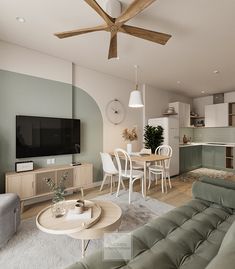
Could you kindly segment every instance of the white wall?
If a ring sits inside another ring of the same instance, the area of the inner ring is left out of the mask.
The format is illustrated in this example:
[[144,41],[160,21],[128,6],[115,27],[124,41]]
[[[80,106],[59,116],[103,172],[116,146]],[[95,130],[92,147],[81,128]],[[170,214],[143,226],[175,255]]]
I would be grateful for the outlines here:
[[[103,139],[104,151],[111,151],[117,147],[125,148],[127,143],[122,139],[122,132],[124,128],[130,128],[137,127],[139,136],[139,140],[133,143],[134,150],[138,150],[142,144],[142,135],[143,127],[149,118],[162,116],[162,114],[167,107],[169,102],[179,101],[189,103],[191,103],[191,99],[175,93],[174,92],[159,90],[146,85],[143,93],[144,97],[145,107],[137,109],[128,108],[129,96],[134,87],[134,83],[130,81],[78,66],[71,63],[42,53],[5,42],[0,41],[0,69],[21,73],[47,79],[59,81],[66,83],[72,84],[82,89],[92,96],[97,103],[102,113],[104,125],[104,137]],[[126,116],[124,121],[119,125],[114,125],[107,120],[106,111],[106,107],[109,101],[114,99],[115,97],[122,102],[126,110]]]
[[168,107],[168,103],[177,101],[187,103],[191,105],[192,103],[192,98],[187,97],[170,91],[162,90],[157,89],[150,86],[146,85],[145,90],[145,124],[147,123],[148,119],[152,118],[161,117],[164,112],[167,108]]
[[72,63],[67,61],[62,60],[39,52],[15,45],[6,42],[0,41],[0,69],[19,73],[33,76],[48,79],[62,82],[72,84]]
[[[95,71],[75,65],[74,69],[73,84],[74,85],[84,90],[94,98],[100,108],[103,118],[104,130],[103,134],[104,134],[103,140],[104,150],[108,152],[112,151],[117,147],[127,148],[126,147],[127,142],[124,141],[122,137],[122,132],[124,128],[132,128],[135,126],[137,127],[140,138],[138,142],[133,143],[134,150],[138,149],[140,145],[140,141],[142,140],[142,117],[143,109],[141,108],[134,109],[128,107],[129,97],[131,91],[134,87],[134,83],[130,82],[126,80],[115,77],[99,72]],[[109,122],[106,115],[106,107],[108,103],[115,98],[119,100],[124,106],[126,111],[126,116],[123,122],[119,125],[115,125]]]

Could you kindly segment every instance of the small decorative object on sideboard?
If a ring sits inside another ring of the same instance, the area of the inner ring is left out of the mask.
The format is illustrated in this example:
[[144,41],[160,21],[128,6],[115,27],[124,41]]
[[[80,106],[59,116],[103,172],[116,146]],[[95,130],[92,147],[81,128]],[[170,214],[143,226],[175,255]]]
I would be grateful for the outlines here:
[[[138,139],[137,130],[135,126],[133,129],[127,129],[127,128],[123,130],[122,137],[123,137],[125,141],[129,141],[130,142],[134,141]],[[127,145],[127,150],[128,154],[132,153],[132,145],[133,144],[129,143]]]
[[65,200],[64,198],[65,182],[68,176],[68,173],[65,173],[60,179],[57,185],[51,178],[45,178],[45,180],[50,189],[53,193],[53,196],[51,209],[53,217],[57,218],[61,217],[65,215],[66,211],[64,200]]

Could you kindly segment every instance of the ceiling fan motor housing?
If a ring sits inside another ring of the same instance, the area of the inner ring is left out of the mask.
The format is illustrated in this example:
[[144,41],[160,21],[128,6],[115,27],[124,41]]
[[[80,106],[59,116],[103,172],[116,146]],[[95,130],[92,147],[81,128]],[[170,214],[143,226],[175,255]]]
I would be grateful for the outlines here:
[[116,0],[108,0],[106,3],[105,11],[106,9],[106,11],[111,17],[116,18],[120,16],[122,12],[122,5],[120,1]]

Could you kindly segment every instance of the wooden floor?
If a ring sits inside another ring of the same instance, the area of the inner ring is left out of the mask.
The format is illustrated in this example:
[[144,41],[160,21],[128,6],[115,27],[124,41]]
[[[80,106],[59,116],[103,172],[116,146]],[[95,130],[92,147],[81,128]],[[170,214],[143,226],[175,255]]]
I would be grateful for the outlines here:
[[[171,183],[172,181],[172,189],[168,189],[168,193],[164,194],[161,191],[161,187],[159,183],[156,187],[152,181],[152,188],[148,191],[147,195],[158,200],[172,205],[177,207],[187,202],[191,199],[191,193],[192,181],[184,181],[178,178],[172,178]],[[51,200],[43,202],[28,206],[26,206],[22,215],[22,219],[30,218],[36,216],[39,212],[41,210],[45,207],[51,204]],[[98,187],[88,190],[84,190],[84,199],[91,199],[95,197],[109,193],[109,186],[105,185],[103,191],[100,192]],[[66,197],[66,199],[76,199],[81,198],[81,194],[74,194]],[[140,191],[140,187],[137,182],[135,187],[134,185],[134,191]]]

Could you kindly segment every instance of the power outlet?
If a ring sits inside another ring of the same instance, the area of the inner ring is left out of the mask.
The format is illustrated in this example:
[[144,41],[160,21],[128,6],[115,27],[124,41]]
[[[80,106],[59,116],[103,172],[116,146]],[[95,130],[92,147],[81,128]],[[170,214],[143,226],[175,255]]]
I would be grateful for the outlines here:
[[47,159],[47,165],[54,164],[55,164],[55,158],[50,158],[52,159]]

